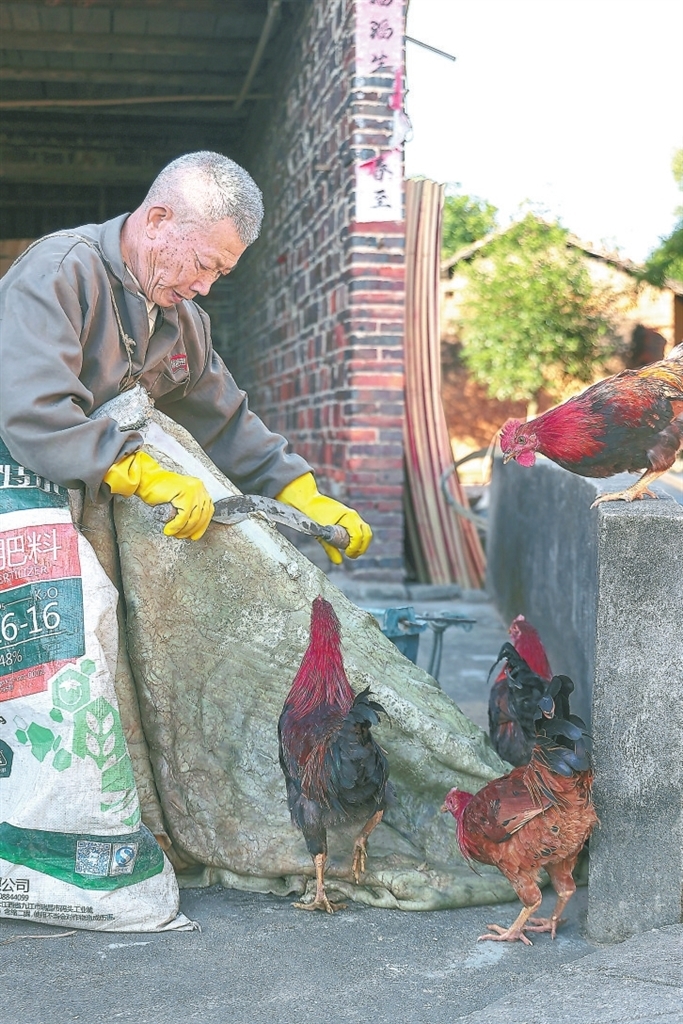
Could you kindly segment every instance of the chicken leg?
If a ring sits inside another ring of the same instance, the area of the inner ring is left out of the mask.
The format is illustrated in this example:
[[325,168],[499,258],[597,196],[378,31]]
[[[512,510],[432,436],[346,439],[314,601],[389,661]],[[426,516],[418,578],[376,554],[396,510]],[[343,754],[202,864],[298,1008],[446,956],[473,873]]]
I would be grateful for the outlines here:
[[296,902],[292,904],[295,908],[309,911],[320,910],[332,914],[347,907],[346,903],[334,903],[329,900],[326,893],[324,882],[324,869],[326,861],[326,853],[319,853],[313,858],[316,874],[316,895],[313,901],[308,903]]
[[536,932],[550,932],[551,939],[555,940],[557,927],[562,923],[561,914],[576,890],[576,886],[572,873],[577,857],[571,862],[566,861],[560,864],[546,865],[551,882],[558,898],[552,914],[550,918],[530,918],[526,930]]
[[367,843],[369,836],[382,819],[383,815],[383,810],[379,810],[370,818],[355,841],[352,866],[352,870],[354,878],[356,884],[359,884],[361,877],[365,872],[367,857]]

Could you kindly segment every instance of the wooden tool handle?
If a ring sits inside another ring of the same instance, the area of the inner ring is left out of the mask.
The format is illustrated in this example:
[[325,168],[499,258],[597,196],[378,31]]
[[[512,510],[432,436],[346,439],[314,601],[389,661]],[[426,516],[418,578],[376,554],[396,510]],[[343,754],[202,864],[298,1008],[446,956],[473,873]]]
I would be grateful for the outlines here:
[[345,550],[348,546],[350,542],[350,537],[347,531],[344,527],[337,525],[330,526],[320,526],[320,538],[332,546],[340,550]]
[[170,503],[163,503],[159,505],[154,506],[158,520],[164,523],[164,525],[170,522],[178,514],[178,510]]

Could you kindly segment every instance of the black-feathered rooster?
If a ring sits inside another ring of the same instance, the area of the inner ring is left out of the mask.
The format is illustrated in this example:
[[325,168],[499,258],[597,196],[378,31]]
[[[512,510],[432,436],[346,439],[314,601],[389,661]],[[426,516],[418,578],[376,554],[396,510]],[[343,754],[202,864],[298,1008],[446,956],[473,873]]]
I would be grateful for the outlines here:
[[[492,686],[489,698],[489,733],[494,748],[501,757],[516,766],[528,764],[535,741],[535,722],[538,698],[543,692],[543,683],[551,679],[552,673],[546,653],[537,630],[520,614],[512,622],[509,628],[512,644],[507,643],[503,646],[491,671],[491,676],[502,660],[503,665]],[[525,672],[532,672],[528,678]]]
[[355,696],[345,673],[340,643],[340,623],[330,603],[318,596],[312,606],[310,642],[286,700],[278,725],[280,762],[286,781],[288,804],[293,822],[303,834],[316,871],[316,895],[313,902],[293,904],[299,909],[333,911],[345,908],[345,904],[334,904],[326,896],[324,874],[327,852],[327,827],[352,820],[365,822],[354,844],[352,870],[357,884],[365,871],[367,839],[382,818],[387,798],[388,765],[384,753],[372,737],[371,727],[377,724],[384,709],[370,698],[369,688]]

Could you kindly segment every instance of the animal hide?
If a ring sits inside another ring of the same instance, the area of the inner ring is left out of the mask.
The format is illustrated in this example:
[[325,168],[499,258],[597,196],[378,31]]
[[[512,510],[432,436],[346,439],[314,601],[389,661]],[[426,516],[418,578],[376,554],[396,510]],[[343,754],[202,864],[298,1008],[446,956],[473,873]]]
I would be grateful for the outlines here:
[[[330,891],[377,907],[429,910],[515,899],[510,886],[493,868],[474,874],[454,849],[453,829],[439,810],[446,792],[454,786],[474,791],[506,770],[483,731],[469,721],[426,673],[404,658],[381,633],[373,616],[354,605],[271,525],[253,518],[231,527],[212,523],[201,541],[191,543],[163,535],[161,513],[136,499],[115,498],[114,518],[127,620],[127,646],[146,746],[136,727],[136,767],[144,789],[143,809],[157,835],[161,815],[178,863],[195,864],[179,876],[180,885],[219,884],[235,888],[283,895],[305,891],[313,870],[303,837],[291,824],[278,757],[277,720],[308,643],[311,602],[321,593],[333,605],[341,623],[345,669],[356,693],[368,686],[389,714],[373,732],[388,756],[395,799],[368,844],[368,868],[361,886],[353,884],[351,873],[352,830],[331,829],[327,876]],[[143,432],[146,450],[167,468],[203,476],[214,498],[238,492],[182,428],[155,410]],[[144,760],[147,748],[159,801],[157,806]],[[127,703],[136,717],[135,698],[127,685]]]

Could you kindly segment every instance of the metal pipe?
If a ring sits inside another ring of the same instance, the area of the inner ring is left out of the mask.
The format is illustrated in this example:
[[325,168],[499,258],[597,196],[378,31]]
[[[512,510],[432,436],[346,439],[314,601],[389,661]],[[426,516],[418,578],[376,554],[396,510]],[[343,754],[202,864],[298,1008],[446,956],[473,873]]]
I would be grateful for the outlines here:
[[456,57],[429,44],[423,42],[407,35],[405,37],[406,41],[410,42],[452,61],[456,61]]
[[248,91],[260,65],[264,50],[268,41],[272,26],[281,6],[281,0],[269,0],[268,12],[248,71],[242,87],[233,107],[234,112],[238,111],[247,97]]

